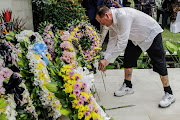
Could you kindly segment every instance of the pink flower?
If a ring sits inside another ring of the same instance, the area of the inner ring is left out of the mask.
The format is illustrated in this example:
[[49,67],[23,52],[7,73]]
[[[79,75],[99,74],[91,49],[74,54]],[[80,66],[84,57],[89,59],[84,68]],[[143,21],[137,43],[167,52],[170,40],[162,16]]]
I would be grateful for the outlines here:
[[94,110],[96,111],[94,112],[99,113],[99,110],[97,109]]
[[88,116],[90,115],[90,112],[84,112],[86,113],[83,115]]
[[80,90],[81,89],[81,85],[79,83],[75,83],[74,86],[74,87],[76,90]]
[[76,80],[80,79],[79,78],[79,76],[76,76]]
[[91,111],[89,112],[93,111],[93,107],[90,103],[88,106],[90,109],[89,111]]
[[5,78],[9,78],[13,73],[13,71],[7,68],[3,68],[1,71],[2,73]]
[[5,88],[1,88],[0,91],[1,94],[5,94],[5,90],[6,92]]
[[83,82],[82,85],[82,87],[86,88],[87,86],[87,84]]
[[70,40],[68,39],[72,37],[70,36],[72,35],[69,34],[61,36],[61,38],[63,41],[68,40]]
[[81,91],[80,93],[80,90],[74,90],[74,92],[73,93],[77,95],[80,95]]
[[84,105],[84,101],[80,100],[77,102],[79,106],[81,104]]
[[99,120],[97,117],[95,120]]
[[91,96],[89,98],[90,103],[91,102],[93,101],[93,100]]
[[80,95],[81,100],[86,101],[87,101],[87,99],[84,95]]

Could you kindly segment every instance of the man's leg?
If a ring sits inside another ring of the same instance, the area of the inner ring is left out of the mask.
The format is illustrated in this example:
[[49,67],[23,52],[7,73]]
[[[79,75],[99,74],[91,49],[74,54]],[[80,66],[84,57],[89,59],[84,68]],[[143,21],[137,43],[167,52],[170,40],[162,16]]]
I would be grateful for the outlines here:
[[162,38],[161,34],[158,34],[155,38],[151,46],[147,51],[147,52],[151,59],[153,66],[153,70],[156,72],[160,74],[160,76],[164,89],[165,94],[159,104],[160,107],[167,107],[176,100],[175,99],[173,95],[173,93],[169,84],[167,68],[166,67],[166,62],[165,58],[164,49],[162,43]]
[[131,79],[132,75],[133,67],[137,67],[137,60],[142,52],[142,50],[138,47],[140,46],[135,46],[130,39],[128,42],[128,44],[125,51],[124,58],[124,69],[125,67],[124,71],[125,77],[124,82],[121,88],[117,91],[116,90],[114,94],[115,96],[119,96],[119,97],[127,94],[131,94],[135,92],[133,91],[132,86]]

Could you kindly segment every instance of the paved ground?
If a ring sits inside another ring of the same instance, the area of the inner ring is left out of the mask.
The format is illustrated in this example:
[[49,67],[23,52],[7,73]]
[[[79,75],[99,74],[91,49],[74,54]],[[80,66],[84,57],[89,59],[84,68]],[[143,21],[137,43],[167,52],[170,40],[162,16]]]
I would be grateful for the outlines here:
[[168,69],[169,75],[170,84],[173,90],[174,94],[176,98],[176,102],[169,107],[167,108],[160,108],[159,109],[158,104],[164,94],[163,88],[158,74],[152,71],[152,69],[135,69],[133,72],[132,81],[135,93],[133,94],[122,97],[114,97],[113,95],[114,91],[119,89],[124,80],[124,70],[109,70],[106,72],[106,76],[104,79],[106,87],[106,92],[105,90],[101,74],[99,71],[95,76],[95,84],[100,100],[98,99],[97,94],[95,95],[99,105],[103,105],[106,109],[117,107],[129,105],[134,105],[136,106],[126,108],[122,108],[113,110],[107,110],[106,112],[116,120],[180,120],[180,69],[178,68],[171,68],[173,69]]

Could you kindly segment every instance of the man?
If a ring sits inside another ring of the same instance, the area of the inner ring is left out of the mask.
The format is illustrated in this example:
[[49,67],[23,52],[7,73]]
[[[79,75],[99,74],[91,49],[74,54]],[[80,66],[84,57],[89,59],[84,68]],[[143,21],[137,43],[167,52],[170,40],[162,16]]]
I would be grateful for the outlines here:
[[115,91],[114,95],[117,96],[121,96],[134,93],[132,86],[131,79],[133,69],[132,68],[137,66],[137,60],[140,55],[142,51],[147,51],[147,52],[151,59],[153,63],[153,69],[154,71],[159,73],[164,88],[165,94],[162,100],[160,101],[159,106],[162,107],[166,107],[171,105],[175,100],[171,88],[169,84],[165,58],[162,42],[161,32],[163,32],[162,28],[159,25],[153,18],[146,14],[140,11],[136,10],[135,9],[126,7],[117,9],[110,9],[104,6],[100,6],[97,11],[96,14],[96,18],[98,22],[102,25],[109,27],[109,40],[105,54],[104,59],[99,62],[99,70],[105,71],[106,69],[105,67],[110,63],[114,62],[115,59],[119,56],[121,52],[125,49],[124,59],[125,75],[125,79],[123,84],[119,91]]
[[155,0],[141,0],[142,9],[142,13],[143,12],[151,16],[152,18],[152,8],[155,8],[156,5]]

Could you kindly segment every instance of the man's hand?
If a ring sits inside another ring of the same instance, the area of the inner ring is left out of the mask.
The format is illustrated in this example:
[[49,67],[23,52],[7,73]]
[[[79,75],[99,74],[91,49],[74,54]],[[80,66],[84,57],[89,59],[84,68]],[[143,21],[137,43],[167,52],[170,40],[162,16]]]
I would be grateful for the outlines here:
[[106,71],[106,66],[110,63],[105,59],[104,59],[100,61],[99,64],[99,70],[104,71],[102,72]]

